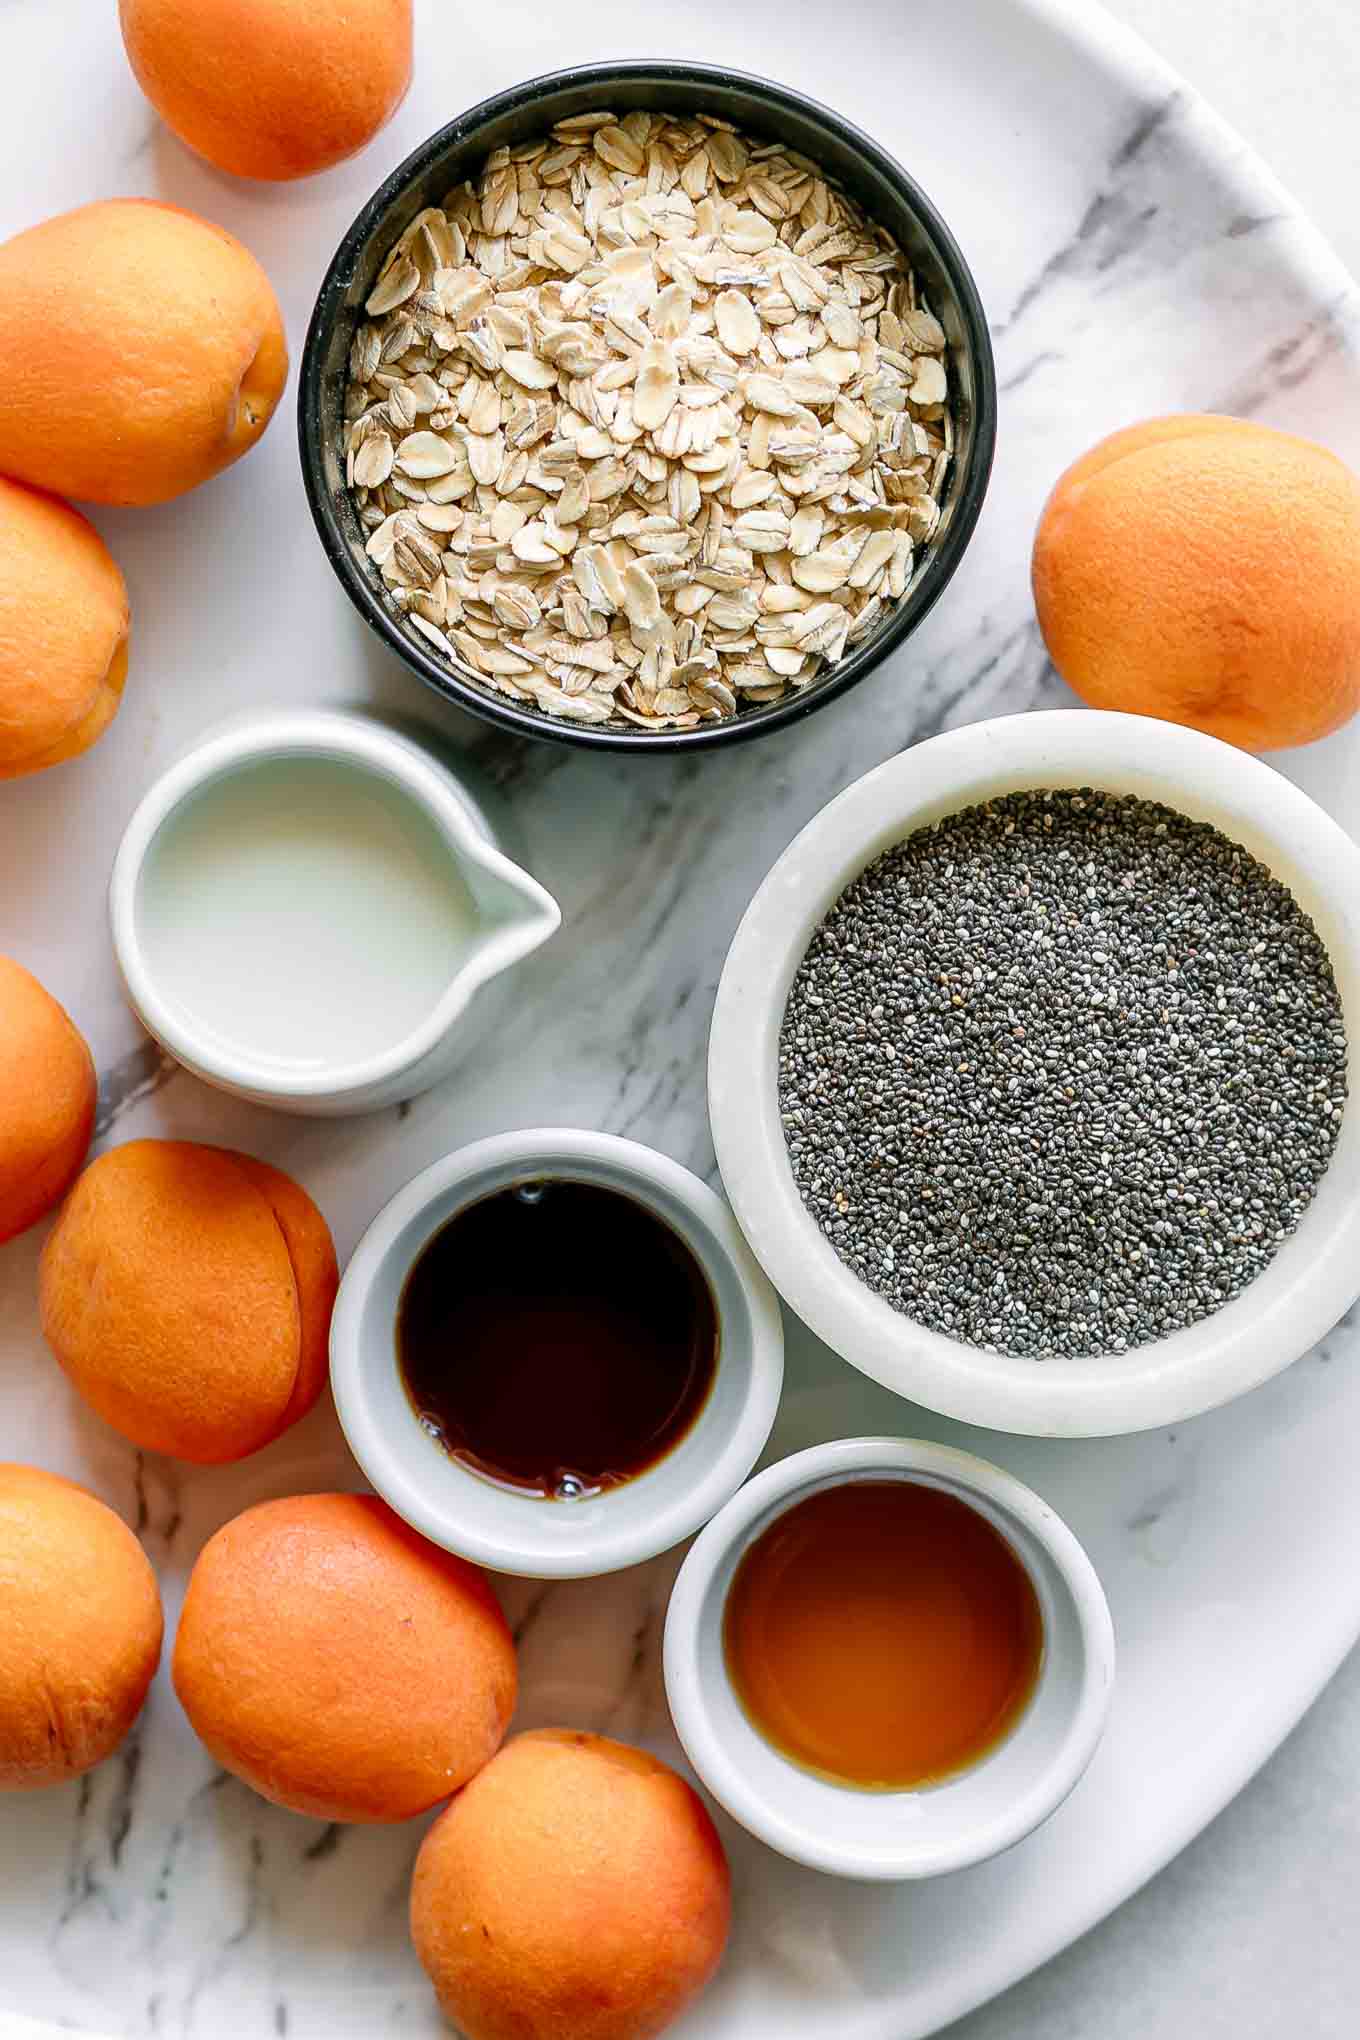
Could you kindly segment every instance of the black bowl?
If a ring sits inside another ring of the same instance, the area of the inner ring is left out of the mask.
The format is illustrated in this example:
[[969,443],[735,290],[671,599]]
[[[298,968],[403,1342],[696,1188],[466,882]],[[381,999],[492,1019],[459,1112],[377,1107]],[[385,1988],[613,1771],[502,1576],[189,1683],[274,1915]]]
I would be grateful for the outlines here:
[[[996,424],[995,368],[986,321],[974,280],[947,226],[915,181],[871,139],[834,112],[789,89],[759,78],[700,65],[660,60],[601,64],[548,74],[484,101],[427,139],[382,185],[353,221],[326,273],[308,330],[299,377],[299,437],[305,487],[322,545],[348,596],[384,643],[443,698],[515,734],[606,750],[674,752],[743,740],[794,723],[852,687],[903,642],[932,607],[958,565],[980,513],[992,462]],[[938,530],[911,585],[868,638],[802,690],[692,730],[657,732],[573,724],[498,696],[444,665],[388,605],[345,484],[340,432],[351,339],[384,257],[412,218],[477,169],[492,150],[528,140],[569,115],[602,107],[720,114],[756,137],[779,140],[811,159],[896,238],[914,267],[949,340],[954,448]]]

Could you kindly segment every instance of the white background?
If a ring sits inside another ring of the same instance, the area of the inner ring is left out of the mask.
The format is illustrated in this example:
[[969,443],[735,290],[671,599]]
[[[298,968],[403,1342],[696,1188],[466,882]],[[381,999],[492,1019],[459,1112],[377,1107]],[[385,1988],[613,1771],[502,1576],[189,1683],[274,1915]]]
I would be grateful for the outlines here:
[[[1273,1761],[1218,1821],[1153,1883],[1077,1946],[982,2011],[950,2028],[950,2040],[1353,2040],[1360,2031],[1360,1651],[1356,1652]],[[1324,232],[1353,273],[1360,276],[1360,0],[1107,0],[1111,11],[1145,36],[1252,143]],[[1289,1649],[1288,1635],[1262,1635],[1262,1657]]]

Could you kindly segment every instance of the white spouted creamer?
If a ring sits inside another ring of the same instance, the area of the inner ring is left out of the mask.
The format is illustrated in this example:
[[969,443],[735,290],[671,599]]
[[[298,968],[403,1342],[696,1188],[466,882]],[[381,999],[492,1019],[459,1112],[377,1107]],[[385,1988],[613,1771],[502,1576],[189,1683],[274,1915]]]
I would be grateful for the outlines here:
[[250,762],[203,788],[169,816],[150,846],[138,895],[139,936],[162,996],[201,1032],[237,1053],[301,1070],[361,1062],[401,1043],[437,1006],[477,930],[477,913],[466,882],[441,832],[398,786],[338,759],[295,757]]

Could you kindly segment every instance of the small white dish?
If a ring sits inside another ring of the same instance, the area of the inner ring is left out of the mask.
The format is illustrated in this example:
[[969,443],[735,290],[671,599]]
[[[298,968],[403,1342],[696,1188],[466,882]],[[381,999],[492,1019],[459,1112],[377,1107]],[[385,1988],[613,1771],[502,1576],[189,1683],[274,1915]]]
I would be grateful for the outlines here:
[[[671,1597],[663,1642],[666,1689],[676,1732],[699,1778],[730,1815],[781,1855],[832,1875],[877,1881],[918,1880],[975,1865],[1009,1848],[1051,1815],[1075,1787],[1097,1748],[1111,1704],[1115,1658],[1113,1627],[1099,1578],[1077,1538],[1045,1502],[1012,1475],[972,1455],[931,1442],[861,1437],[814,1446],[770,1466],[745,1485],[699,1536],[683,1564]],[[1027,1570],[1040,1603],[1045,1643],[1035,1688],[1023,1713],[1002,1741],[973,1766],[914,1792],[858,1790],[818,1775],[787,1758],[756,1729],[733,1689],[724,1658],[723,1617],[728,1591],[743,1553],[778,1517],[816,1491],[855,1480],[920,1482],[944,1490],[978,1511],[1004,1536]]]
[[[1360,1293],[1360,1097],[1353,1076],[1360,1035],[1360,847],[1304,793],[1270,766],[1199,732],[1137,716],[1069,710],[1002,718],[951,731],[895,757],[846,789],[808,824],[771,868],[736,932],[720,981],[710,1038],[709,1103],[714,1144],[726,1192],[754,1252],[784,1299],[821,1338],[866,1374],[919,1404],[968,1423],[1031,1435],[1096,1437],[1168,1425],[1223,1404],[1283,1370],[1328,1331]],[[1246,1291],[1194,1326],[1119,1354],[1041,1362],[973,1347],[919,1326],[871,1291],[841,1262],[801,1200],[787,1157],[777,1101],[777,1043],[790,984],[818,924],[848,883],[878,854],[931,821],[1014,790],[1084,786],[1157,800],[1216,827],[1250,851],[1292,890],[1330,952],[1352,1047],[1352,1091],[1330,1165],[1297,1229]]]
[[445,1076],[491,1016],[494,981],[557,931],[561,912],[547,891],[504,854],[485,808],[449,768],[409,738],[363,715],[312,709],[235,718],[182,758],[148,791],[129,824],[112,867],[110,913],[114,947],[130,1002],[160,1044],[195,1075],[235,1095],[299,1114],[329,1116],[369,1111],[413,1096]]
[[[541,1578],[591,1577],[643,1562],[690,1536],[738,1489],[766,1442],[777,1409],[783,1376],[783,1334],[778,1302],[723,1201],[693,1174],[662,1154],[620,1137],[571,1129],[542,1128],[504,1134],[469,1145],[429,1167],[398,1194],[368,1227],[346,1269],[331,1325],[331,1381],[339,1417],[349,1445],[370,1483],[407,1522],[436,1544],[502,1572]],[[637,1477],[593,1497],[552,1501],[512,1492],[460,1463],[423,1429],[398,1374],[395,1334],[400,1298],[409,1271],[430,1239],[461,1209],[511,1184],[540,1178],[589,1183],[622,1193],[648,1208],[685,1242],[703,1270],[718,1309],[719,1351],[714,1385],[692,1426],[665,1456]]]

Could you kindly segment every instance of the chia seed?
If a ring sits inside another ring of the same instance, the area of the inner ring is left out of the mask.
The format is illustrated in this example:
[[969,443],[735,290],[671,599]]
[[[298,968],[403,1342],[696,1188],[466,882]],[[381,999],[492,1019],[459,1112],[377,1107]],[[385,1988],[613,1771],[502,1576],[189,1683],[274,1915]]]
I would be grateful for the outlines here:
[[1341,1004],[1326,948],[1289,889],[1214,827],[1137,798],[1071,789],[1023,791],[946,817],[878,857],[841,895],[817,931],[794,978],[781,1028],[778,1093],[788,1153],[801,1198],[845,1265],[909,1319],[975,1346],[1034,1359],[1122,1352],[1203,1320],[1251,1283],[1298,1224],[1330,1160],[1347,1096],[1347,1044]]

